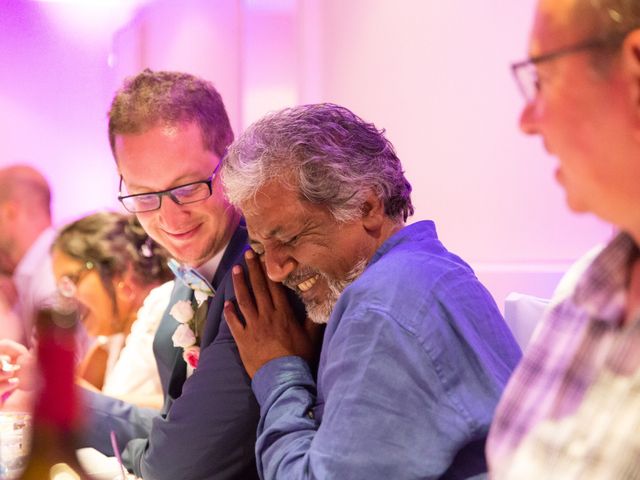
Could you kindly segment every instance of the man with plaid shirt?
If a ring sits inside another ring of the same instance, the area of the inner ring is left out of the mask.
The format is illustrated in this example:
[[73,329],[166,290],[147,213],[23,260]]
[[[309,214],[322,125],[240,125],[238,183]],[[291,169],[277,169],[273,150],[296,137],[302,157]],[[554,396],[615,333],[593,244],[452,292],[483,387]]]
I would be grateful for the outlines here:
[[496,411],[486,448],[492,479],[640,479],[640,225],[640,3],[636,0],[539,0],[532,33],[529,59],[512,67],[527,102],[519,123],[525,133],[542,135],[546,149],[560,159],[556,177],[565,190],[569,206],[576,212],[591,212],[616,226],[619,233],[592,262],[567,296],[552,305],[510,381]]

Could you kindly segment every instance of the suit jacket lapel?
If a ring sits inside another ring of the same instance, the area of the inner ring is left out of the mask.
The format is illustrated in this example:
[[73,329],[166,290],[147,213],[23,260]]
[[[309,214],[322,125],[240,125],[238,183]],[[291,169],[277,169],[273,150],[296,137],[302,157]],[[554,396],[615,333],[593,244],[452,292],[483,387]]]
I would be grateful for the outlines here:
[[212,280],[212,284],[217,291],[218,288],[222,280],[227,273],[237,261],[237,259],[247,245],[247,232],[244,219],[242,218],[228,245]]
[[164,313],[154,338],[153,348],[160,377],[163,391],[165,394],[165,407],[168,398],[175,396],[174,378],[176,373],[181,370],[186,373],[186,364],[182,358],[182,348],[174,347],[171,338],[177,327],[178,323],[169,313],[174,304],[181,300],[190,300],[194,292],[190,288],[176,278],[169,302],[168,307]]
[[[243,218],[242,218],[228,245],[212,280],[213,287],[217,290],[222,280],[226,274],[238,260],[238,257],[242,252],[246,245],[247,235],[246,227]],[[164,412],[166,413],[173,400],[181,395],[183,385],[186,379],[186,363],[182,356],[183,348],[175,348],[176,352],[174,362],[173,370],[170,376],[168,387],[168,395],[165,399],[165,405]],[[205,322],[204,331],[200,340],[200,344],[201,348],[205,348],[215,337],[217,333],[220,321],[220,315],[210,310]],[[188,290],[188,294],[186,298],[176,296],[175,299],[172,297],[169,307],[165,313],[166,316],[175,302],[181,299],[189,299],[193,292],[190,288],[185,286],[181,281],[176,280],[176,284],[181,284]],[[170,335],[172,335],[178,323],[170,316],[170,321],[174,325]],[[209,306],[211,303],[212,298],[209,298]]]

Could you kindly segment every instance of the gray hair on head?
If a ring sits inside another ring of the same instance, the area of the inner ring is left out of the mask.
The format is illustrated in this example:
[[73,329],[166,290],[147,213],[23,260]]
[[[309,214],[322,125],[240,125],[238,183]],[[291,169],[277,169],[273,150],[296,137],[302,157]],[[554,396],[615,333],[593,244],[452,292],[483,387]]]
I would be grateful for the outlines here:
[[637,0],[582,0],[575,3],[572,14],[573,23],[576,27],[587,29],[584,33],[588,36],[603,37],[619,34],[625,34],[640,26],[640,2]]
[[590,53],[591,63],[597,73],[605,75],[609,73],[614,60],[618,57],[621,45],[627,34],[640,27],[640,2],[636,0],[579,0],[573,5],[571,13],[571,26],[584,38],[602,39],[605,43],[599,48],[593,49]]
[[398,222],[405,221],[414,211],[410,196],[411,190],[393,146],[384,136],[384,130],[379,130],[371,123],[366,122],[346,108],[331,103],[323,103],[293,107],[270,114],[250,126],[231,146],[223,163],[222,178],[229,201],[237,206],[255,197],[258,190],[268,182],[277,179],[286,188],[298,189],[303,200],[327,207],[337,221],[342,222],[354,219],[362,215],[362,207],[371,190],[383,201],[386,216]]

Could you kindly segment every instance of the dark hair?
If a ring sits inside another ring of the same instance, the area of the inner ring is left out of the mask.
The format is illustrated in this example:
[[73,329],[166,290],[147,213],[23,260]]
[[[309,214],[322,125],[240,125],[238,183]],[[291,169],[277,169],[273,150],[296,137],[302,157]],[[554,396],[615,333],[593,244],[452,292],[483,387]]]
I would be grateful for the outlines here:
[[123,274],[131,267],[135,281],[143,285],[158,284],[169,280],[174,277],[167,265],[168,252],[147,235],[135,216],[111,212],[99,212],[82,218],[67,225],[59,233],[51,248],[57,249],[66,255],[83,263],[88,261],[93,263],[103,285],[110,296],[116,310],[115,292],[113,284],[114,277]]
[[132,134],[141,133],[158,125],[166,124],[171,125],[182,122],[195,122],[200,128],[205,148],[215,153],[222,159],[228,145],[233,141],[233,132],[221,96],[211,83],[189,74],[177,72],[160,71],[156,72],[146,69],[136,76],[128,78],[113,99],[109,113],[109,142],[115,158],[115,137],[119,134]]
[[379,130],[371,123],[366,122],[346,108],[328,103],[294,107],[270,114],[252,125],[233,143],[223,164],[222,177],[229,200],[236,206],[253,197],[261,186],[275,178],[298,190],[304,200],[326,206],[338,221],[350,220],[362,214],[362,206],[370,190],[374,191],[384,203],[385,215],[397,221],[405,221],[414,211],[410,196],[411,186],[405,176],[392,144],[384,137],[384,130]]

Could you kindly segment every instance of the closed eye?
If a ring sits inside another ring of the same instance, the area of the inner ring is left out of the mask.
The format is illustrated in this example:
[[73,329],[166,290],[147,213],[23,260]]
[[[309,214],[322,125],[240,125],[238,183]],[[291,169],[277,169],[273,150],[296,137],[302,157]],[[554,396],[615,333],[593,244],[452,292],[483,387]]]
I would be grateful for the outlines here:
[[129,202],[133,202],[137,207],[144,209],[148,207],[153,207],[158,204],[158,196],[154,194],[147,195],[138,195],[130,197]]
[[294,246],[297,242],[300,239],[301,235],[296,235],[287,241],[283,242],[283,245],[288,246]]
[[203,188],[207,190],[207,186],[205,184],[197,183],[195,184],[187,185],[173,189],[171,192],[176,196],[180,198],[189,198],[190,196],[198,194]]

